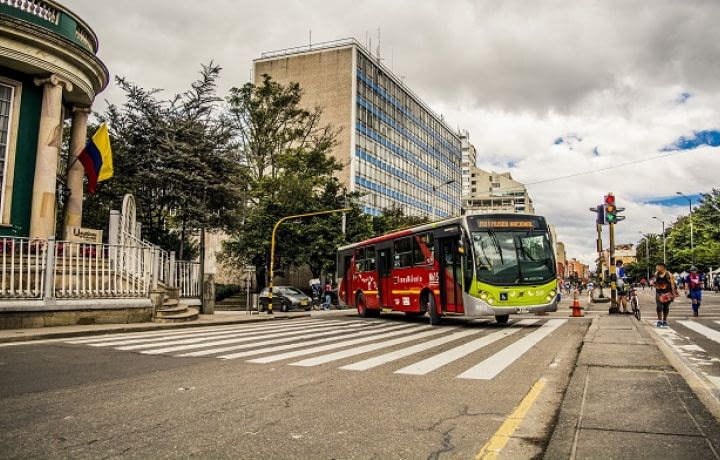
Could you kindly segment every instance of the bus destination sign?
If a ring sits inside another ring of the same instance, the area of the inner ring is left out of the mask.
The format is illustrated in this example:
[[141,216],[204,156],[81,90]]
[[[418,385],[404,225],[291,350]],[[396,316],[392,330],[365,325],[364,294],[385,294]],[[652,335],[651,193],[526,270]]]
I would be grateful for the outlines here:
[[490,230],[527,230],[525,231],[540,229],[544,229],[544,221],[540,216],[535,216],[527,218],[512,216],[473,216],[468,219],[471,227],[479,230],[483,229]]

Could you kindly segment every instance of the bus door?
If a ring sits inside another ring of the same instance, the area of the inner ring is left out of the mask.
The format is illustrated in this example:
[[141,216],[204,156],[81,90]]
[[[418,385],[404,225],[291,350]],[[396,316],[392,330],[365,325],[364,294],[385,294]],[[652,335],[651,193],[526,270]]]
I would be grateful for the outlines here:
[[379,281],[378,285],[380,304],[383,307],[392,307],[392,269],[393,265],[392,250],[390,246],[386,247],[377,247],[378,269],[378,275]]
[[443,311],[454,312],[463,312],[462,289],[462,274],[461,256],[459,249],[460,235],[453,235],[436,240],[436,245],[439,251],[438,258],[439,262],[440,286],[440,294]]
[[354,304],[352,285],[353,285],[352,274],[354,272],[352,265],[352,252],[348,252],[340,255],[341,259],[342,276],[344,293],[342,300],[345,304],[350,305]]

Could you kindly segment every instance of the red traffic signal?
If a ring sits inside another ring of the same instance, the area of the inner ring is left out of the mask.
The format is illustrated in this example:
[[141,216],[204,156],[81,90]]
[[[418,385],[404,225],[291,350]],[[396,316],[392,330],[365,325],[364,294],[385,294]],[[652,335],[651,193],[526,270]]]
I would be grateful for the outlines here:
[[608,205],[614,205],[615,203],[615,199],[614,195],[610,194],[609,194],[605,196],[605,204]]

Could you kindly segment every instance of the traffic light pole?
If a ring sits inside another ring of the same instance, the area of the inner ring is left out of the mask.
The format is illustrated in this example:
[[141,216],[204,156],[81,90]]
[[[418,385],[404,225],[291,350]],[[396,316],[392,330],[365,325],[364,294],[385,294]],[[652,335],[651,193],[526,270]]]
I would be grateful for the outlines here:
[[617,276],[612,272],[615,268],[615,239],[614,230],[615,224],[611,223],[609,225],[609,253],[610,259],[609,263],[611,296],[611,305],[609,309],[609,314],[614,314],[619,313],[619,308],[617,304]]
[[598,298],[605,298],[603,290],[603,285],[605,281],[604,277],[603,264],[603,258],[602,235],[602,224],[596,224],[597,232],[597,241],[598,261],[597,272],[598,276],[599,294]]

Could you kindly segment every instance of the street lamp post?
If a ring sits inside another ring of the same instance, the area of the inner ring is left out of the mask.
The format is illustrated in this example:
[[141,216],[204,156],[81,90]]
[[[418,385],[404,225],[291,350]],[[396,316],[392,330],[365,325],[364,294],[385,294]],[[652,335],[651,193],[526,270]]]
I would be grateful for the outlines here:
[[647,236],[640,231],[637,232],[644,236],[642,237],[645,239],[646,251],[646,282],[649,283],[650,281],[650,268],[649,247],[649,240]]
[[657,217],[653,216],[652,218],[657,220],[661,222],[662,224],[662,231],[663,251],[663,264],[667,264],[666,257],[666,243],[665,226],[665,222]]
[[438,186],[434,186],[432,187],[433,193],[431,199],[431,221],[435,221],[435,202],[436,194],[435,192],[441,188],[446,186],[455,182],[455,179],[451,179]]
[[675,192],[679,195],[683,197],[688,200],[689,206],[689,212],[690,226],[691,248],[691,264],[694,265],[694,239],[693,220],[692,199],[687,196],[681,192]]
[[270,255],[269,272],[268,295],[268,314],[273,314],[273,307],[272,303],[273,299],[273,284],[274,270],[275,238],[278,227],[284,222],[288,220],[305,217],[323,215],[335,213],[343,213],[351,210],[353,208],[341,208],[343,209],[338,209],[314,212],[288,216],[282,218],[277,221],[273,228],[271,236]]

